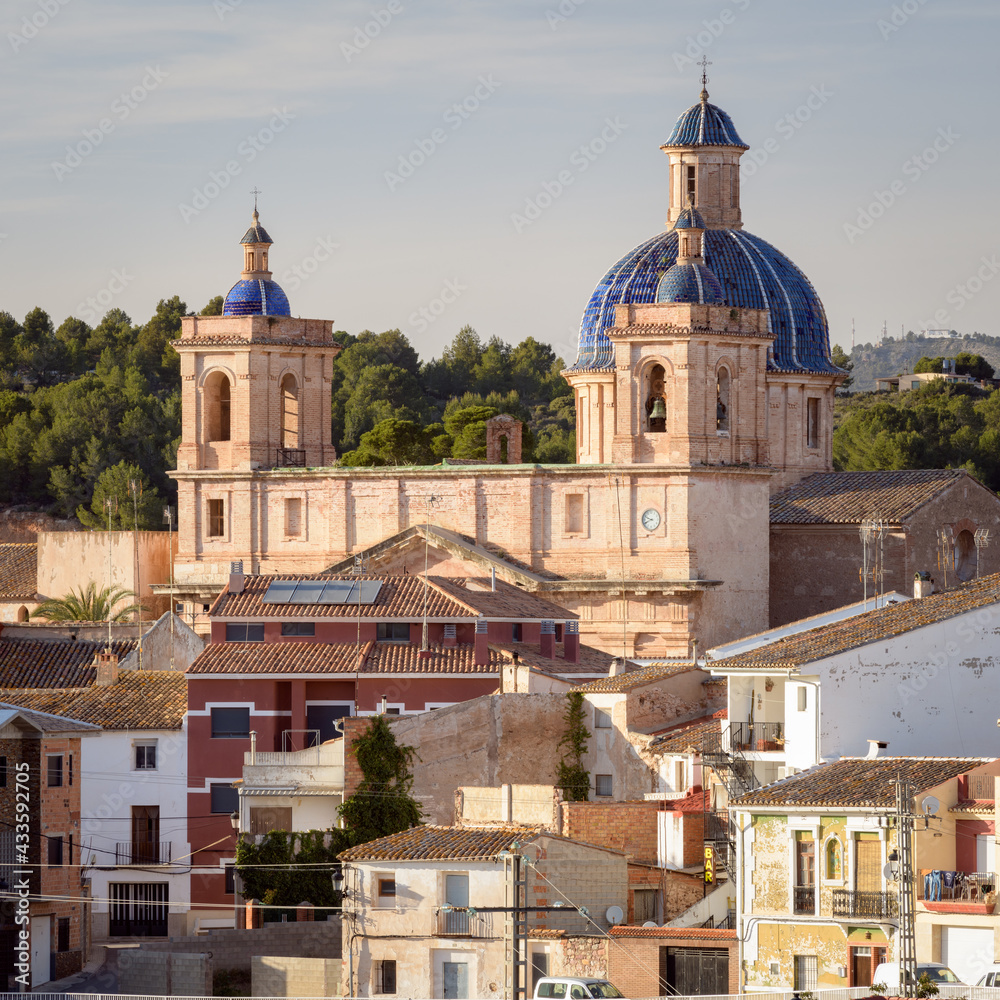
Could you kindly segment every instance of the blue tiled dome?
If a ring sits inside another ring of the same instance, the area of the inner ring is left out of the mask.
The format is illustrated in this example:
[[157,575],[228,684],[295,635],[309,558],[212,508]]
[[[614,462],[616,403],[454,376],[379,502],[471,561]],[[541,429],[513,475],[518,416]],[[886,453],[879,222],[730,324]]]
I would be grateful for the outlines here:
[[[838,372],[831,362],[828,327],[823,305],[808,279],[788,258],[769,243],[743,230],[707,229],[703,238],[703,258],[720,283],[723,302],[732,307],[769,309],[769,327],[775,337],[769,363],[771,369],[794,371]],[[613,368],[614,349],[604,330],[614,325],[615,305],[622,303],[655,303],[660,278],[676,261],[679,237],[675,228],[652,237],[623,257],[606,274],[592,294],[582,319],[575,370]]]
[[690,228],[702,229],[706,228],[704,221],[700,213],[694,207],[688,207],[682,211],[674,225],[674,229],[692,229]]
[[719,304],[723,302],[723,291],[718,279],[710,269],[699,263],[675,264],[660,277],[656,292],[656,302],[677,302],[707,304]]
[[274,243],[264,228],[255,222],[247,231],[239,243],[244,244],[261,243],[268,244]]
[[729,115],[718,107],[703,99],[685,111],[678,119],[669,137],[663,145],[670,146],[709,145],[723,145],[750,148],[739,136]]
[[288,300],[284,292],[275,281],[261,279],[244,279],[237,282],[229,291],[224,301],[223,316],[242,316],[257,315],[290,316],[290,308]]

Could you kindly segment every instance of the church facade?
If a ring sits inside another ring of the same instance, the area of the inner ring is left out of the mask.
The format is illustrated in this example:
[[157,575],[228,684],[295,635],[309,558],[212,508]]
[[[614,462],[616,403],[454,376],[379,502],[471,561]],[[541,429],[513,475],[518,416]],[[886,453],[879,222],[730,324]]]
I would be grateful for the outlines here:
[[[502,577],[579,614],[582,642],[619,654],[648,657],[688,655],[693,640],[710,646],[766,628],[769,621],[769,495],[807,475],[831,470],[833,396],[844,374],[831,363],[825,312],[809,281],[781,252],[741,228],[738,158],[747,150],[726,113],[710,103],[706,91],[681,117],[663,147],[670,163],[667,228],[619,260],[597,287],[583,315],[577,360],[564,374],[576,393],[577,461],[575,465],[486,464],[370,469],[336,467],[330,427],[332,368],[338,350],[329,321],[296,319],[267,266],[272,241],[256,217],[243,239],[244,268],[219,317],[186,317],[176,347],[181,356],[183,425],[178,461],[179,526],[173,597],[198,611],[223,587],[236,559],[248,573],[316,573],[363,554],[370,570],[463,573],[463,567],[487,563]],[[458,541],[444,546],[428,541],[436,532]],[[508,459],[519,457],[505,427]]]

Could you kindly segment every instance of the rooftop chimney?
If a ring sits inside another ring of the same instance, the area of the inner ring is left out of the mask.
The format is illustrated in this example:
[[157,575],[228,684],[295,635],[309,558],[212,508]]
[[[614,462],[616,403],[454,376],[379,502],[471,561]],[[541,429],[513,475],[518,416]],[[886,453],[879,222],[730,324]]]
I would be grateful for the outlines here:
[[541,656],[551,659],[555,657],[555,625],[554,621],[548,620],[542,620],[540,627],[540,652]]
[[563,640],[564,638],[564,659],[568,662],[579,663],[580,642],[579,633],[579,625],[577,621],[567,621],[564,625]]
[[101,687],[114,685],[119,677],[118,656],[107,647],[104,652],[97,653],[93,664],[96,669],[96,676],[95,685]]
[[933,591],[933,583],[929,571],[917,571],[914,577],[914,590],[913,597],[917,599],[930,595]]
[[244,587],[245,579],[242,560],[231,561],[228,592],[232,594],[242,594]]
[[874,759],[878,757],[880,750],[884,749],[888,746],[887,742],[874,739],[868,739],[869,749],[865,759]]
[[625,671],[625,659],[616,657],[611,660],[609,671],[609,677],[614,677]]
[[486,618],[478,618],[475,624],[475,634],[474,663],[477,665],[487,665],[489,662],[489,649],[488,624]]

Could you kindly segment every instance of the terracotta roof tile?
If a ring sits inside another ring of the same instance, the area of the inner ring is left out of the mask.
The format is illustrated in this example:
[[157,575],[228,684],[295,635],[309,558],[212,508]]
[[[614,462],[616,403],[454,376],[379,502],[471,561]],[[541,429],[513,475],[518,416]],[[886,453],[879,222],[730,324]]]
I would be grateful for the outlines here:
[[675,675],[701,668],[688,661],[674,663],[660,663],[629,670],[623,673],[593,681],[573,689],[582,693],[623,693]]
[[908,781],[917,793],[931,788],[989,762],[992,758],[879,757],[874,759],[862,758],[846,758],[820,765],[757,789],[735,800],[736,806],[845,806],[891,808],[895,807],[895,784],[898,778]]
[[100,727],[78,720],[26,708],[22,706],[0,702],[0,727],[5,725],[18,715],[30,724],[43,732],[49,733],[68,732],[100,732]]
[[545,673],[562,675],[569,674],[607,674],[615,655],[580,644],[579,649],[579,662],[572,662],[564,660],[564,644],[554,643],[555,658],[549,658],[542,655],[539,643],[490,643],[491,648],[499,650],[505,661],[512,662],[515,653],[519,662]]
[[501,851],[509,848],[513,840],[523,841],[533,838],[540,832],[540,828],[512,824],[499,826],[464,828],[427,825],[420,826],[349,849],[339,854],[338,858],[343,861],[390,860],[490,860]]
[[[0,639],[0,688],[57,688],[90,686],[96,678],[96,672],[92,664],[98,652],[103,652],[107,646],[105,642],[32,639]],[[135,640],[114,640],[110,648],[122,659],[136,647]]]
[[902,521],[951,485],[969,474],[963,470],[904,470],[900,471],[840,472],[815,474],[774,495],[770,501],[770,523],[827,524],[857,524],[866,518],[878,516],[894,523]]
[[420,658],[418,644],[366,642],[361,649],[359,666],[358,646],[353,643],[332,644],[305,642],[257,643],[209,643],[189,667],[188,674],[327,673],[353,673],[359,670],[363,674],[421,673],[427,674],[464,673],[494,676],[500,674],[500,655],[492,651],[489,665],[474,664],[474,646],[467,644],[454,646],[430,645],[430,657]]
[[37,543],[1,543],[0,548],[0,598],[25,598],[34,600],[37,596]]
[[736,929],[689,927],[644,927],[619,925],[610,928],[609,932],[612,937],[648,937],[674,939],[691,939],[736,940]]
[[85,721],[111,730],[136,729],[181,730],[187,705],[187,683],[183,674],[175,671],[144,671],[130,670],[121,672],[115,685],[96,687],[59,689],[50,688],[0,689],[0,700],[35,710]]
[[758,668],[763,669],[791,669],[852,649],[907,633],[920,628],[955,617],[984,606],[1000,603],[1000,574],[992,574],[947,591],[866,612],[856,616],[796,634],[731,657],[707,663],[710,670]]
[[[703,749],[706,741],[713,739],[717,742],[721,734],[722,722],[718,714],[684,723],[660,733],[651,743],[648,749],[654,752],[668,754],[684,754],[692,752],[700,753]],[[723,711],[722,718],[726,717]]]
[[577,619],[578,615],[555,604],[498,579],[495,583],[495,590],[490,590],[491,582],[489,578],[478,579],[478,585],[485,589],[471,589],[465,585],[465,578],[452,578],[433,576],[428,578],[437,589],[465,605],[474,613],[490,619],[543,620],[564,621]]

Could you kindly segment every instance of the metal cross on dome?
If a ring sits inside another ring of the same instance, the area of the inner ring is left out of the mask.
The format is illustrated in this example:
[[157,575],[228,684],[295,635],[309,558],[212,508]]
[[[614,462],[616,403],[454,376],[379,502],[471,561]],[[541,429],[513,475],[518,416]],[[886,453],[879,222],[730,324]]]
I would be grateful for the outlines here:
[[702,66],[702,90],[707,89],[707,84],[708,80],[707,73],[707,66],[713,64],[712,62],[707,60],[707,56],[704,54],[702,60],[696,64]]
[[257,197],[262,191],[255,186],[250,192],[254,197],[255,200],[254,205],[254,211],[257,212]]

